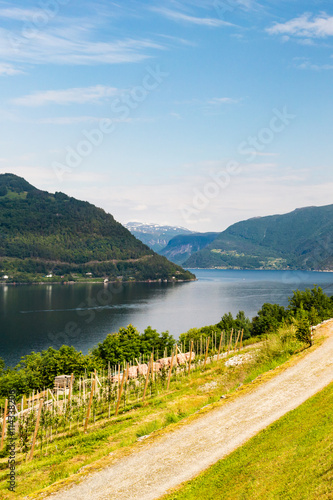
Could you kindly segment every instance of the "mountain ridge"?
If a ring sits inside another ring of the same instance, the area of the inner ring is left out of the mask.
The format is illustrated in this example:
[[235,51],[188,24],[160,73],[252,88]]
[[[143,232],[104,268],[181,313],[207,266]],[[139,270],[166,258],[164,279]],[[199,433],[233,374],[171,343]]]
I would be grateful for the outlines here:
[[197,268],[252,269],[333,270],[333,204],[320,207],[302,207],[286,214],[252,218],[234,224],[221,233],[216,239],[205,248],[194,254],[184,262],[184,267]]
[[39,281],[51,275],[54,279],[75,281],[81,278],[90,279],[90,277],[129,280],[181,280],[194,279],[194,275],[158,255],[136,238],[111,215],[87,202],[78,200],[63,193],[57,192],[53,194],[37,189],[24,179],[13,174],[0,174],[0,279],[19,282]]
[[161,252],[168,244],[171,239],[178,235],[189,234],[193,234],[193,232],[183,227],[179,226],[162,225],[151,223],[129,222],[123,225],[138,239],[144,243],[148,246],[153,250],[161,255],[163,255]]

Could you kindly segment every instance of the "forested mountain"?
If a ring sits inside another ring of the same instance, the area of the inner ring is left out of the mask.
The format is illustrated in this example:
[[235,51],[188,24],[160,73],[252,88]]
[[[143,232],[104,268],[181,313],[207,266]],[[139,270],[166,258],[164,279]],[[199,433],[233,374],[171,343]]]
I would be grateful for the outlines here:
[[52,194],[39,190],[21,178],[12,174],[0,174],[0,279],[8,281],[35,281],[52,274],[53,280],[101,277],[142,280],[171,279],[192,279],[193,275],[156,254],[135,237],[109,214],[87,202],[80,201],[59,192]]
[[212,232],[210,233],[201,233],[185,234],[176,236],[170,240],[166,247],[159,252],[162,256],[163,255],[173,262],[177,264],[181,265],[194,253],[204,248],[212,242],[220,233],[216,233]]
[[187,267],[200,268],[213,268],[270,269],[333,270],[333,205],[319,207],[310,207],[298,209],[288,214],[256,218],[234,224],[224,231],[210,244],[202,250],[194,254],[183,264]]
[[148,224],[137,222],[128,222],[125,226],[135,237],[147,245],[156,252],[162,254],[161,250],[166,247],[171,239],[178,235],[188,234],[192,234],[191,231],[183,227],[153,224]]

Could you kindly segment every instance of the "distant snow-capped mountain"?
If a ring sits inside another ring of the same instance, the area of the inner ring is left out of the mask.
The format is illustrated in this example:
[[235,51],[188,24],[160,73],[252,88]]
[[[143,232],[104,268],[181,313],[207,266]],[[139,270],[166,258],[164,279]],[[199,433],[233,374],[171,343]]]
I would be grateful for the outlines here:
[[154,250],[154,251],[159,252],[166,247],[170,240],[177,235],[192,234],[193,232],[185,228],[178,226],[161,225],[152,223],[128,222],[125,226],[136,238],[140,240]]

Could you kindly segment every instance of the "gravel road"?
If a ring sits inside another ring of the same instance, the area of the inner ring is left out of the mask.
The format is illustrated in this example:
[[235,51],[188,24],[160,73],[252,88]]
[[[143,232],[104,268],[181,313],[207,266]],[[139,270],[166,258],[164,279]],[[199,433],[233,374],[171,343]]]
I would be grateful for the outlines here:
[[252,392],[226,402],[220,406],[190,422],[184,424],[154,440],[148,439],[128,456],[117,461],[112,465],[85,478],[79,483],[48,497],[53,500],[100,500],[104,499],[129,500],[156,500],[170,489],[191,478],[230,453],[260,431],[288,412],[294,409],[323,388],[333,380],[333,320],[321,326],[319,330],[329,335],[322,345],[302,359],[296,364],[257,388]]

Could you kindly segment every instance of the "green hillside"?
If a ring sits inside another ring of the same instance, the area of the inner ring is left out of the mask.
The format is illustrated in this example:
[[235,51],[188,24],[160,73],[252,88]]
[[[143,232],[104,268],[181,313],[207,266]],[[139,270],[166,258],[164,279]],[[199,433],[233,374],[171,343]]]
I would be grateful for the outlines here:
[[194,254],[183,264],[187,267],[197,267],[206,268],[210,267],[252,269],[291,269],[314,270],[333,270],[333,205],[319,207],[310,207],[299,209],[287,214],[256,218],[234,224],[224,231],[209,245],[204,249]]
[[164,249],[159,252],[162,256],[163,255],[173,262],[177,264],[181,265],[194,253],[204,248],[212,242],[220,233],[199,233],[178,235],[172,238]]
[[8,276],[5,281],[34,281],[42,279],[47,275],[52,274],[53,280],[105,278],[113,279],[120,276],[124,279],[146,280],[167,279],[193,279],[193,275],[156,254],[136,238],[109,214],[87,202],[80,201],[59,192],[52,194],[37,189],[23,179],[12,174],[1,174],[0,182],[0,279],[4,280],[3,276]]

